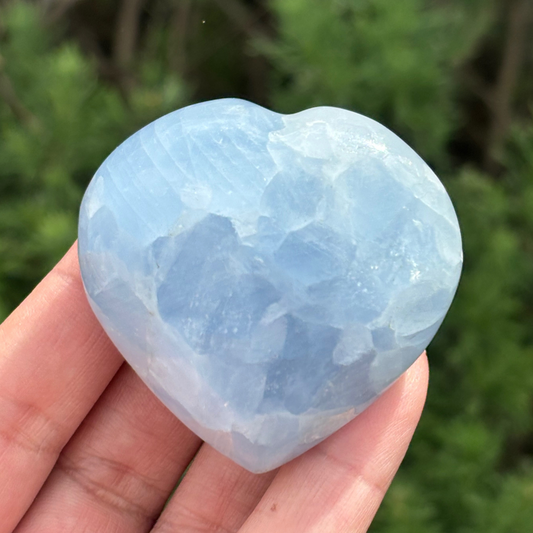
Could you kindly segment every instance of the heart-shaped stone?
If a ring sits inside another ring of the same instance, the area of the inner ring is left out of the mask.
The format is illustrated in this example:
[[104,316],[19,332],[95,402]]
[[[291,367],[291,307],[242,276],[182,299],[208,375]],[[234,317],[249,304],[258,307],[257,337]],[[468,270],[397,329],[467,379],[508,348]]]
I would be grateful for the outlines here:
[[91,182],[82,203],[79,230],[79,253],[82,276],[91,306],[113,342],[144,381],[170,410],[205,441],[249,470],[262,473],[283,464],[324,439],[364,410],[416,360],[436,333],[456,291],[462,264],[461,238],[456,215],[444,187],[422,159],[392,132],[370,119],[346,110],[323,107],[284,116],[245,101],[230,99],[194,105],[164,116],[130,137],[107,158]]

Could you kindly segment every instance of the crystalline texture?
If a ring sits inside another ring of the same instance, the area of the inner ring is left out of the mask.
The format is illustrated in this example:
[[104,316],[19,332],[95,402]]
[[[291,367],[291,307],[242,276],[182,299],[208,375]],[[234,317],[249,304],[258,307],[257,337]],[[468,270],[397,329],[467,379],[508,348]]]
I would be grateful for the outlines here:
[[92,308],[115,344],[144,381],[185,424],[220,451],[254,472],[270,470],[312,447],[362,411],[412,364],[434,336],[448,309],[457,286],[462,263],[461,239],[457,219],[446,191],[428,166],[398,137],[374,121],[349,111],[322,107],[285,117],[241,100],[220,100],[192,106],[165,116],[136,133],[112,153],[97,172],[82,202],[79,231],[79,253],[83,280]]

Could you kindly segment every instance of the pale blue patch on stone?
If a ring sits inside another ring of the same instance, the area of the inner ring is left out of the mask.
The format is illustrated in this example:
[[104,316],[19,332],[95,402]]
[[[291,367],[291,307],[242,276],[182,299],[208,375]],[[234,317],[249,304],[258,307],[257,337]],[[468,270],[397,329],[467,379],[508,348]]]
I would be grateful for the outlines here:
[[284,116],[241,100],[228,99],[194,105],[169,114],[137,132],[111,154],[94,176],[82,203],[79,228],[79,255],[83,281],[92,307],[109,336],[145,382],[185,424],[221,452],[255,473],[273,469],[317,444],[366,408],[414,362],[435,335],[453,299],[462,266],[461,236],[455,212],[443,185],[417,154],[389,130],[369,118],[341,109],[322,107]]

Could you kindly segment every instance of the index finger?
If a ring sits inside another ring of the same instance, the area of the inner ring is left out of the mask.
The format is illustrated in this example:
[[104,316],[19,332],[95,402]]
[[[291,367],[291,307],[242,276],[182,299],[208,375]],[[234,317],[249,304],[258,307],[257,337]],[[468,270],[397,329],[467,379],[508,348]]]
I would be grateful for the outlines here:
[[52,469],[62,449],[103,391],[123,361],[121,357],[101,328],[90,308],[84,292],[79,271],[75,244],[59,263],[18,308],[0,327],[0,533],[11,532],[29,507]]

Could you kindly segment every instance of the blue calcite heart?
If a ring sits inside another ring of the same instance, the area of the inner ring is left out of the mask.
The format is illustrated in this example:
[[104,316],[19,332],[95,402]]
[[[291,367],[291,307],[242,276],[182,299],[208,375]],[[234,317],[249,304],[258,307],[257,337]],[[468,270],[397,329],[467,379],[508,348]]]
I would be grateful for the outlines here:
[[92,180],[82,202],[79,230],[79,256],[84,284],[94,313],[125,358],[164,404],[205,441],[252,472],[268,471],[299,455],[347,423],[370,404],[414,362],[432,339],[452,302],[462,267],[461,233],[452,204],[442,184],[420,157],[393,133],[372,120],[347,110],[319,107],[285,117],[245,101],[226,99],[190,106],[161,118],[130,137],[107,158]]

